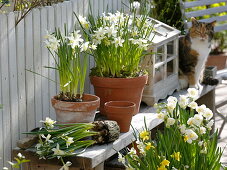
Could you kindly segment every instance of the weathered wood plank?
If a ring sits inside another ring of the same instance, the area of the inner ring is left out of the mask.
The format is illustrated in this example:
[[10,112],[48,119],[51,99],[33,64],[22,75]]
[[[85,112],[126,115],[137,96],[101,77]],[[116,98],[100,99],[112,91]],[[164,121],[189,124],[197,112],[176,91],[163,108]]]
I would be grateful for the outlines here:
[[13,149],[16,145],[16,142],[19,138],[19,124],[18,120],[19,116],[18,111],[18,91],[17,72],[17,65],[16,60],[17,62],[16,53],[16,45],[15,18],[15,14],[12,12],[11,11],[8,15],[8,41],[10,49],[9,52],[9,75],[10,101],[11,121],[11,127],[12,143],[12,147]]
[[41,62],[41,75],[45,77],[43,77],[42,78],[42,92],[41,90],[42,98],[42,114],[43,114],[42,118],[44,119],[47,117],[49,117],[50,99],[49,96],[49,81],[46,77],[48,77],[49,71],[50,70],[44,67],[49,65],[48,49],[45,46],[44,39],[43,39],[47,33],[48,28],[47,25],[47,8],[41,8],[40,12],[41,16],[41,29],[40,31],[42,39],[41,37],[40,41],[41,39]]
[[227,6],[219,6],[221,7],[210,8],[203,10],[193,11],[185,13],[185,16],[188,18],[192,17],[196,17],[206,15],[217,13],[226,12],[227,10]]
[[33,22],[33,33],[34,37],[33,41],[34,41],[33,47],[34,51],[34,72],[36,73],[38,73],[33,76],[35,76],[35,111],[36,127],[40,127],[41,126],[41,122],[40,124],[39,120],[42,120],[42,107],[39,107],[43,105],[42,100],[42,78],[40,75],[42,75],[41,69],[42,65],[41,51],[40,42],[41,41],[40,36],[41,36],[40,31],[41,27],[40,20],[40,14],[41,14],[39,9],[34,9],[32,10],[33,16],[33,20],[36,22]]
[[69,33],[70,32],[72,32],[74,26],[73,19],[74,16],[72,10],[73,10],[72,7],[72,2],[70,1],[64,1],[64,3],[66,7],[67,17],[66,15],[67,21],[67,25]]
[[1,85],[2,89],[1,90],[3,109],[3,115],[2,119],[3,123],[3,129],[1,129],[3,132],[3,162],[6,163],[7,159],[10,160],[11,158],[11,151],[12,147],[11,145],[12,141],[11,130],[11,121],[10,102],[10,95],[9,86],[10,88],[9,79],[9,56],[8,49],[10,48],[8,45],[8,37],[7,33],[8,28],[7,21],[7,16],[5,15],[0,15],[0,49],[1,63],[0,61],[1,68],[0,66],[1,72],[1,80],[2,84]]
[[[34,80],[34,74],[30,72],[26,71],[26,91],[27,101],[26,105],[27,109],[27,118],[28,130],[31,130],[35,128],[35,110],[34,91],[35,87]],[[29,13],[25,18],[25,53],[26,61],[25,59],[26,65],[25,69],[32,70],[33,72],[34,68],[33,47],[33,24],[32,13]]]
[[203,1],[199,0],[201,1],[194,1],[188,2],[184,2],[184,7],[186,8],[190,8],[199,6],[210,5],[215,3],[226,2],[227,2],[227,0],[211,0],[213,1],[209,0],[201,0]]
[[[1,138],[0,143],[0,158],[1,156],[0,163],[0,169],[4,168],[3,167],[3,162],[4,148],[3,150],[4,146],[3,133],[3,111],[4,110],[0,109],[0,140]],[[2,104],[3,103],[2,98],[2,71],[0,68],[0,104]],[[0,51],[0,53],[0,64],[2,61],[1,62],[2,55]],[[3,27],[1,26],[2,24],[0,20],[0,29]],[[1,44],[1,40],[0,42],[0,50],[2,46]],[[0,41],[1,39],[1,31],[0,33]],[[0,17],[1,19],[1,15],[5,15],[4,14],[0,14]]]
[[[55,19],[54,8],[52,7],[46,7],[47,9],[48,29],[48,30],[50,33],[54,31],[55,27]],[[50,80],[49,85],[49,99],[50,101],[51,97],[56,95],[57,93],[57,83],[51,82]],[[55,62],[53,56],[49,53],[48,52],[49,62],[49,66],[51,67],[55,67]],[[49,69],[49,75],[48,75],[50,79],[55,80],[56,80],[56,71],[52,69]],[[53,107],[50,106],[50,117],[55,120],[56,118],[55,112],[53,108]],[[42,36],[42,41],[43,43],[44,39]]]
[[16,46],[17,51],[17,55],[18,79],[18,87],[19,105],[19,128],[20,139],[25,137],[25,135],[21,133],[27,131],[27,117],[26,98],[26,94],[25,75],[25,27],[24,20],[23,20],[19,22],[16,28],[16,38],[17,48]]

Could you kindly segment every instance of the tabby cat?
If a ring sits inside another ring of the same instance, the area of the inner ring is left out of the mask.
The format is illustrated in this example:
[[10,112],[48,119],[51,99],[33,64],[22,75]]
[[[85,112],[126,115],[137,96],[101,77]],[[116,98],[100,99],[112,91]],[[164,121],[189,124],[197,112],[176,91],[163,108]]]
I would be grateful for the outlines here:
[[[214,21],[210,23],[206,23],[197,21],[196,19],[192,17],[191,19],[192,23],[192,27],[191,27],[186,35],[181,37],[179,41],[179,73],[180,85],[181,89],[189,87],[191,87],[199,89],[201,85],[199,84],[203,82],[205,84],[214,85],[218,84],[218,80],[207,77],[204,77],[203,74],[206,62],[211,49],[211,41],[214,35],[214,26],[216,21]],[[202,80],[204,79],[205,81]]]

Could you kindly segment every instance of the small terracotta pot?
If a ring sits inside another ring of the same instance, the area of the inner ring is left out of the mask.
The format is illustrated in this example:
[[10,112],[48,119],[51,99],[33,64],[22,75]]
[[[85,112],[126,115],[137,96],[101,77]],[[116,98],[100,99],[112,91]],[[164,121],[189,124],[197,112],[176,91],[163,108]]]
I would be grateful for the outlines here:
[[136,107],[136,104],[132,102],[126,101],[109,101],[111,102],[107,102],[104,104],[104,108],[107,115],[107,118],[111,120],[115,120],[118,124],[120,128],[120,132],[128,132],[129,130],[132,118],[134,112]]
[[95,115],[95,113],[100,104],[100,98],[94,95],[88,94],[84,94],[82,100],[84,101],[80,102],[73,102],[61,101],[56,99],[56,96],[52,97],[51,102],[53,107],[54,107],[56,114],[56,116],[58,123],[80,123],[78,122],[85,123],[94,121]]
[[136,108],[134,112],[134,115],[138,113],[139,111],[140,104],[144,87],[147,82],[148,77],[149,76],[145,75],[143,76],[131,78],[112,78],[102,77],[92,76],[90,77],[91,83],[94,87],[95,96],[96,95],[100,97],[100,106],[99,111],[100,109],[101,114],[106,114],[104,110],[104,103],[110,101],[128,101],[133,102],[136,104]]

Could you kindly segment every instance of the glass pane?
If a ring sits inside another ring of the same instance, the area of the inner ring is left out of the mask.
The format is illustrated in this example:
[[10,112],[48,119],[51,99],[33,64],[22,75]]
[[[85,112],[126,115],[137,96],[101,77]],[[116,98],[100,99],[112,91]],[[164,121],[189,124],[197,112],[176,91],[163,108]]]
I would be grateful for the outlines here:
[[172,56],[174,53],[174,44],[173,43],[175,42],[171,41],[167,43],[167,56],[168,58]]
[[173,74],[174,72],[173,73],[174,68],[172,67],[174,67],[173,60],[172,60],[168,62],[167,65],[167,77]]
[[164,50],[163,46],[161,46],[157,48],[157,54],[154,56],[156,56],[155,60],[156,62],[154,63],[158,63],[162,61],[163,57],[162,57]]
[[156,83],[164,79],[164,66],[160,66],[160,67],[155,69],[154,83]]

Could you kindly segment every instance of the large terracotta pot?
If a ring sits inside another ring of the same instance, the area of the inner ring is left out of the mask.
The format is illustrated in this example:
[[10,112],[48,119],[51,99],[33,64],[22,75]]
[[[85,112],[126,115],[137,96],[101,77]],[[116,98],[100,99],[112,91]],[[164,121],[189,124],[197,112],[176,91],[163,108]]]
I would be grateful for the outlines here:
[[135,111],[136,106],[135,103],[127,101],[109,101],[104,104],[104,109],[106,113],[108,119],[111,120],[115,120],[118,124],[120,128],[120,132],[128,132],[130,127],[131,122],[133,114]]
[[149,76],[145,75],[143,76],[132,78],[111,78],[92,76],[90,77],[91,83],[94,87],[95,96],[96,95],[100,97],[100,112],[105,115],[104,107],[104,103],[108,102],[109,101],[128,101],[133,102],[136,104],[136,108],[134,114],[137,114],[139,111],[140,104],[143,91],[145,85]]
[[51,99],[52,106],[54,107],[56,114],[57,121],[60,123],[80,123],[78,122],[85,123],[94,121],[96,111],[100,104],[100,98],[97,96],[89,94],[84,94],[82,100],[84,101],[80,102],[70,102],[57,100],[55,96]]

